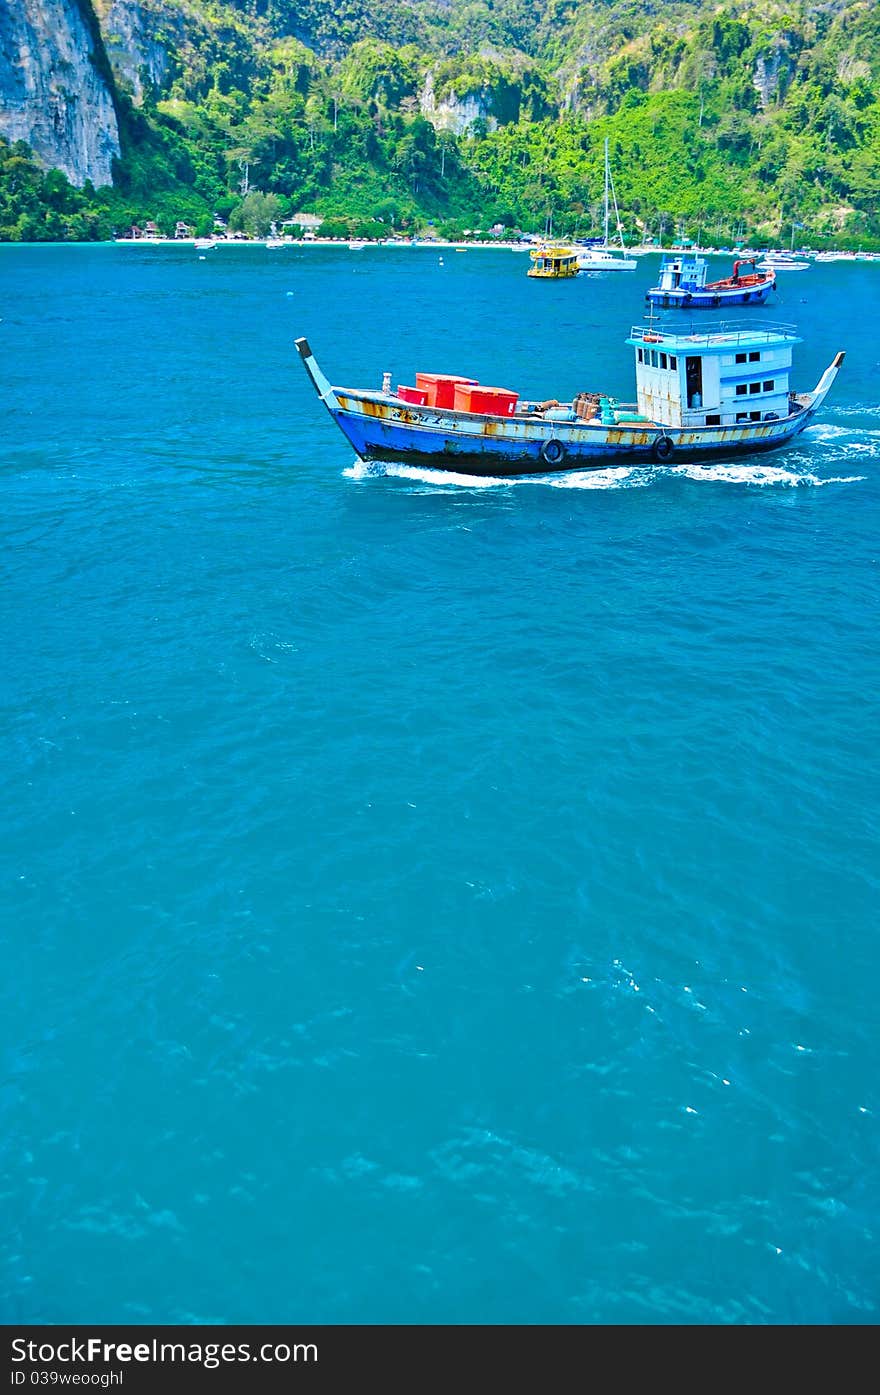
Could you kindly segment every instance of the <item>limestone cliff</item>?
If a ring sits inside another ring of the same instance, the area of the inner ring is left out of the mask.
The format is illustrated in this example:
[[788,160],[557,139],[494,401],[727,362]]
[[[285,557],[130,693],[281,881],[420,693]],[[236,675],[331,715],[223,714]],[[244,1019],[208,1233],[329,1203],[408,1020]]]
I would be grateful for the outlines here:
[[74,185],[82,186],[89,179],[97,188],[112,181],[112,159],[120,154],[119,132],[110,79],[102,72],[95,33],[90,26],[88,0],[0,0],[0,135],[10,141],[24,140],[47,168],[60,168]]
[[779,33],[768,40],[765,51],[757,56],[753,76],[753,84],[758,93],[761,109],[765,110],[778,98],[790,79],[792,68],[792,62],[789,52],[789,36]]
[[186,44],[188,23],[194,23],[185,6],[172,6],[160,0],[92,0],[94,10],[99,20],[105,47],[117,84],[130,94],[135,105],[140,105],[148,88],[161,92],[174,65],[168,46],[179,49]]
[[430,120],[436,129],[448,130],[458,135],[467,133],[478,120],[483,120],[487,130],[495,130],[499,123],[490,113],[488,101],[482,91],[468,92],[460,95],[450,91],[439,101],[436,94],[433,74],[428,72],[419,100],[422,113]]

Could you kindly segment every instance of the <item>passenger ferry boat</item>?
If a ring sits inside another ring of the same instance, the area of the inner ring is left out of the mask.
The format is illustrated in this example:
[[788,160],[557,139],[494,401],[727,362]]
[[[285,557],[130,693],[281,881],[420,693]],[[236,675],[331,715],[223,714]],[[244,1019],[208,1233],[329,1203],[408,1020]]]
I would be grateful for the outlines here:
[[[755,257],[744,257],[734,262],[731,277],[708,282],[708,264],[703,257],[683,255],[665,259],[661,265],[658,285],[648,290],[645,297],[651,304],[664,308],[677,307],[687,309],[702,308],[717,309],[723,307],[765,303],[776,285],[775,270],[758,271]],[[741,273],[740,268],[751,266],[751,272]]]
[[578,273],[577,253],[574,248],[540,244],[529,253],[534,264],[528,269],[527,275],[532,278],[551,279],[565,279],[575,277]]
[[396,462],[486,476],[509,476],[604,467],[618,463],[651,466],[680,458],[686,461],[770,450],[784,444],[808,425],[822,405],[845,357],[840,351],[811,394],[791,391],[789,381],[793,347],[802,342],[790,325],[745,330],[739,325],[720,325],[710,332],[666,330],[650,324],[634,327],[626,342],[634,351],[637,401],[626,405],[599,391],[584,390],[569,403],[522,401],[516,392],[483,386],[468,377],[440,374],[416,374],[416,387],[391,387],[391,374],[385,374],[382,389],[333,387],[321,371],[306,338],[297,339],[296,347],[322,402],[361,460]]

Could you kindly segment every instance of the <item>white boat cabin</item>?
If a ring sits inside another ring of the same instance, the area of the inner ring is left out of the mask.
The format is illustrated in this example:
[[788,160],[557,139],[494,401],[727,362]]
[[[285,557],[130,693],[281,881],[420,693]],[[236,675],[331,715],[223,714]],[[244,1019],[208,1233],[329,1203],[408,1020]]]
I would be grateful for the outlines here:
[[675,290],[694,290],[703,288],[707,282],[708,265],[704,258],[683,256],[663,260],[659,274],[658,289],[667,292]]
[[691,429],[716,426],[723,427],[775,420],[789,415],[789,377],[793,346],[803,341],[787,327],[764,329],[720,328],[707,333],[681,333],[637,325],[627,341],[635,350],[638,411],[658,424]]

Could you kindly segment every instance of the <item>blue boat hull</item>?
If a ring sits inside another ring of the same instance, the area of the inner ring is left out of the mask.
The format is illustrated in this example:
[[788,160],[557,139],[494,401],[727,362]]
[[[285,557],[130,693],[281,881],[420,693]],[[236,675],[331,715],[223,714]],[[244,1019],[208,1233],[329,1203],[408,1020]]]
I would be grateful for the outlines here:
[[[595,432],[597,439],[589,439],[590,428],[581,428],[574,440],[570,431],[565,440],[547,434],[541,439],[506,439],[500,435],[456,434],[331,408],[331,415],[361,460],[403,464],[485,476],[511,476],[606,468],[618,465],[649,466],[674,463],[678,458],[690,461],[744,455],[775,449],[805,428],[812,413],[806,411],[786,423],[774,423],[773,429],[756,427],[747,433],[721,428],[711,431],[691,432],[671,430],[667,432],[623,430]],[[658,439],[668,444],[658,452]]]
[[764,304],[774,288],[773,282],[769,282],[765,285],[747,288],[715,291],[708,289],[696,289],[692,291],[678,289],[667,291],[652,287],[646,294],[646,300],[659,308],[706,309],[715,309],[735,306]]

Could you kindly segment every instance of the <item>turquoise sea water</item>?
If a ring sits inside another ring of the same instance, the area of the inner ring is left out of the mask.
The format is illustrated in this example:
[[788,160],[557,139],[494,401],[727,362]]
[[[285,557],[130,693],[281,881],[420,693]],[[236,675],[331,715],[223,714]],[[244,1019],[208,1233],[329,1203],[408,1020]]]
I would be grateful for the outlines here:
[[743,463],[495,484],[361,468],[315,398],[291,345],[304,332],[334,382],[411,382],[416,368],[464,372],[537,398],[595,388],[632,396],[631,352],[622,345],[657,267],[551,286],[526,280],[526,258],[511,253],[296,249],[0,248],[3,792],[0,847],[5,925],[0,1010],[0,1317],[6,1321],[140,1322],[861,1323],[878,1320],[877,810],[880,266],[835,264],[780,278],[781,304],[754,316],[798,321],[797,386],[811,389],[838,347],[849,354],[821,421],[788,450]]

